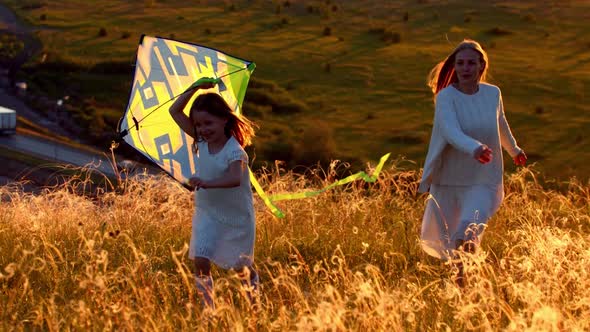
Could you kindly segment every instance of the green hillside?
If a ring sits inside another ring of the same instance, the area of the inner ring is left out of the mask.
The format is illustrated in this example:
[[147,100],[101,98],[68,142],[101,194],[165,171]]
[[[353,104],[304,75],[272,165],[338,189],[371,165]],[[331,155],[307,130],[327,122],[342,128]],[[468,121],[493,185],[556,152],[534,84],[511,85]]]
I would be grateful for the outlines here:
[[[233,1],[190,1],[163,0],[127,1],[118,0],[82,1],[5,0],[6,4],[33,25],[43,27],[37,33],[44,46],[43,52],[25,67],[21,74],[30,80],[32,88],[43,91],[53,97],[72,96],[68,109],[95,132],[111,132],[125,109],[132,79],[134,58],[140,34],[170,37],[213,47],[257,63],[252,89],[276,97],[280,103],[297,105],[288,112],[273,112],[269,106],[258,104],[253,93],[246,96],[245,112],[262,126],[253,151],[257,162],[291,158],[298,163],[312,158],[336,158],[356,164],[375,159],[388,152],[404,156],[421,164],[426,153],[433,113],[432,96],[425,84],[427,72],[465,37],[477,39],[489,51],[491,83],[501,86],[508,119],[516,138],[535,163],[550,176],[564,178],[575,175],[586,180],[590,175],[590,150],[588,93],[590,89],[590,21],[586,18],[590,5],[585,1],[485,1],[345,1],[271,1],[267,0]],[[310,142],[325,148],[313,151]]]

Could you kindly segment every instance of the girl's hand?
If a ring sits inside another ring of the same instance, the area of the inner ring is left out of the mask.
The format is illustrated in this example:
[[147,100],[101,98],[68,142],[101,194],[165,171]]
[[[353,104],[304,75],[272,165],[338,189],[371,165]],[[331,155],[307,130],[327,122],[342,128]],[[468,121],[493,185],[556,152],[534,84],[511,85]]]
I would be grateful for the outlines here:
[[201,188],[207,189],[206,188],[207,186],[206,181],[203,180],[197,177],[193,177],[189,179],[189,185],[197,190]]
[[489,163],[492,159],[493,158],[492,153],[492,151],[486,144],[482,145],[475,151],[474,156],[476,160],[483,164]]
[[521,151],[517,156],[513,158],[514,162],[517,166],[525,166],[527,159],[527,157],[524,151]]
[[209,77],[204,77],[199,79],[190,86],[186,91],[189,91],[195,89],[208,89],[212,88],[218,83],[218,79],[213,78]]

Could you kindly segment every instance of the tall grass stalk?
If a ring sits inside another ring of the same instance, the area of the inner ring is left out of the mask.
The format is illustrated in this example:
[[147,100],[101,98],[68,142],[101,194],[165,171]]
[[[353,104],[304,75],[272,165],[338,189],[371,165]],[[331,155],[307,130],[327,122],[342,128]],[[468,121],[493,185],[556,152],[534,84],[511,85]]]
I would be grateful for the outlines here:
[[[192,194],[168,178],[144,176],[123,180],[115,191],[106,189],[98,195],[79,194],[79,184],[70,182],[35,194],[27,193],[17,184],[0,187],[0,330],[147,330],[170,331],[183,330],[336,331],[353,330],[382,331],[433,330],[582,331],[590,329],[590,248],[590,186],[573,180],[561,191],[545,189],[536,180],[532,170],[526,169],[506,177],[506,198],[500,212],[490,221],[479,253],[466,257],[467,286],[460,290],[452,280],[452,267],[426,256],[419,247],[418,238],[425,197],[416,194],[417,172],[404,170],[397,162],[387,166],[376,184],[354,183],[309,199],[279,202],[287,217],[275,220],[260,201],[256,201],[257,219],[256,264],[262,279],[259,309],[252,309],[235,273],[214,269],[217,308],[212,314],[203,312],[193,281],[187,255],[193,209]],[[317,189],[331,182],[339,171],[336,162],[327,170],[312,170],[306,176],[278,170],[259,172],[259,180],[270,193]]]

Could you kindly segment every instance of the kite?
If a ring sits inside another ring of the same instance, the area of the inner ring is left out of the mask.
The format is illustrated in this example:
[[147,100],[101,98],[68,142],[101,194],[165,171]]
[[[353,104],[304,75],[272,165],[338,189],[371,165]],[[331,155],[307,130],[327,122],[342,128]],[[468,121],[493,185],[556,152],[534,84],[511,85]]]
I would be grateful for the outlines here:
[[[162,38],[143,35],[140,40],[137,55],[134,78],[127,109],[119,124],[119,137],[156,164],[175,179],[186,186],[190,177],[195,173],[195,156],[191,147],[193,139],[174,122],[167,109],[162,107],[174,100],[200,78],[213,76],[218,82],[214,88],[235,112],[240,113],[242,104],[250,76],[255,67],[255,63],[224,54],[217,50],[198,45]],[[197,92],[194,98],[201,92]]]
[[[164,38],[142,35],[138,48],[133,82],[127,108],[118,125],[119,141],[124,141],[156,164],[173,178],[189,189],[188,180],[195,173],[196,157],[192,147],[193,139],[176,124],[164,106],[173,101],[199,79],[208,77],[216,79],[215,91],[220,94],[232,109],[240,115],[242,109],[242,105],[250,77],[255,68],[255,63],[225,54],[218,50],[195,44]],[[251,182],[257,193],[274,215],[280,218],[284,217],[284,213],[275,206],[274,201],[305,198],[315,196],[336,186],[341,185],[360,179],[369,182],[375,182],[389,153],[381,158],[380,162],[371,176],[363,172],[356,173],[317,191],[267,196],[250,169]],[[188,113],[192,99],[183,112]],[[198,90],[192,98],[196,98],[200,94]]]
[[[165,38],[142,35],[137,52],[134,78],[127,108],[118,125],[119,140],[124,141],[156,164],[176,180],[188,188],[188,179],[195,173],[196,157],[192,148],[193,139],[174,122],[167,109],[160,109],[165,105],[173,101],[200,78],[213,77],[216,81],[215,89],[235,112],[240,113],[249,79],[255,67],[255,63],[225,54],[217,50],[199,45]],[[251,170],[249,170],[251,179],[256,183],[255,188],[265,203],[276,217],[285,216],[268,198],[258,184]],[[192,102],[189,102],[185,111],[187,114]],[[197,92],[192,99],[196,98],[201,92]]]

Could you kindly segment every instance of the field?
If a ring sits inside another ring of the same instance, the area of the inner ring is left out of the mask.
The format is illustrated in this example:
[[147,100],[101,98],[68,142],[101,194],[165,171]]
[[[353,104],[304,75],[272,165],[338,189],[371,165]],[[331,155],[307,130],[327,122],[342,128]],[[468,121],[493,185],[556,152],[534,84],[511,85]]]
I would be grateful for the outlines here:
[[[499,213],[490,221],[480,252],[465,256],[468,283],[462,290],[453,283],[451,267],[426,256],[419,247],[418,237],[425,196],[416,196],[416,172],[404,169],[404,162],[387,163],[378,183],[367,185],[356,184],[309,199],[283,202],[280,206],[287,215],[285,219],[276,219],[257,201],[256,265],[261,275],[262,286],[258,310],[251,310],[235,274],[214,269],[217,310],[202,311],[191,275],[187,254],[192,208],[192,195],[167,178],[151,177],[123,181],[96,197],[76,194],[86,181],[78,180],[46,190],[42,195],[22,193],[17,186],[1,186],[0,226],[0,330],[175,331],[179,330],[338,331],[491,331],[587,331],[590,327],[590,308],[588,264],[590,257],[590,188],[575,181],[564,183],[560,190],[545,190],[536,182],[533,170],[527,169],[506,178],[506,199]],[[307,190],[325,185],[336,172],[326,170],[327,177],[307,177],[284,171],[259,174],[262,184],[272,192]]]
[[[73,179],[32,195],[18,183],[0,188],[0,330],[176,331],[180,330],[283,331],[590,331],[590,236],[590,150],[588,93],[590,85],[589,3],[585,1],[403,1],[351,0],[299,1],[243,0],[229,1],[125,0],[86,1],[4,0],[23,19],[35,27],[44,49],[18,72],[34,92],[56,99],[70,96],[65,106],[100,146],[108,146],[117,121],[126,107],[139,35],[157,35],[207,45],[258,63],[243,110],[261,126],[250,154],[257,169],[257,177],[268,194],[320,189],[347,173],[371,167],[382,154],[393,152],[376,184],[356,182],[308,199],[277,202],[287,216],[277,220],[256,196],[257,227],[255,260],[262,284],[258,307],[251,308],[233,272],[214,269],[217,310],[203,311],[196,292],[187,255],[193,209],[192,194],[165,176],[144,176],[97,180],[100,175],[77,172]],[[453,280],[453,267],[425,255],[419,244],[420,225],[426,196],[415,193],[432,126],[432,96],[425,84],[427,72],[466,36],[480,40],[490,54],[492,83],[500,85],[512,131],[535,165],[516,170],[506,162],[505,199],[499,212],[490,220],[479,252],[463,255],[468,284],[460,289]],[[323,168],[300,168],[295,165],[341,159]],[[255,95],[269,97],[276,105],[261,104]]]
[[[587,37],[589,4],[585,1],[489,1],[476,3],[471,1],[278,1],[262,0],[210,1],[204,0],[191,2],[147,0],[139,2],[108,0],[99,2],[77,1],[6,0],[6,4],[32,25],[41,28],[36,32],[44,50],[28,63],[20,73],[33,89],[46,93],[54,99],[71,96],[66,106],[81,125],[89,127],[99,145],[108,147],[110,140],[100,133],[112,134],[118,119],[125,109],[130,88],[137,42],[142,34],[170,37],[213,47],[257,63],[252,83],[268,88],[261,92],[274,99],[279,107],[297,105],[286,112],[273,112],[268,104],[260,104],[247,94],[244,111],[262,126],[252,153],[258,166],[278,159],[288,161],[290,167],[318,160],[341,159],[360,167],[388,152],[405,157],[421,165],[425,156],[433,115],[432,96],[425,84],[427,72],[465,37],[478,39],[490,53],[491,81],[502,88],[506,112],[516,138],[539,169],[551,177],[567,180],[571,175],[586,180],[589,176],[590,139],[586,133],[590,120],[587,96],[590,84],[590,41]],[[312,145],[323,148],[308,152]]]

